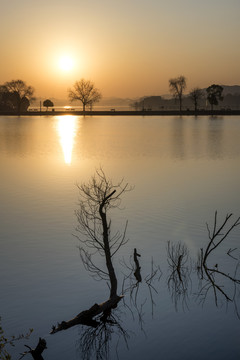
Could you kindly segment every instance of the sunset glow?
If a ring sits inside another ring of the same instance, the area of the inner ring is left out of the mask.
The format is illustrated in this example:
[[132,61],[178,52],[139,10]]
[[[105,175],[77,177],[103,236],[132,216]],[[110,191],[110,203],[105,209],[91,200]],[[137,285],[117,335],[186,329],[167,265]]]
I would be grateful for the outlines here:
[[74,65],[73,59],[71,57],[67,56],[64,56],[59,59],[59,66],[60,70],[65,71],[67,72],[72,70]]
[[[12,0],[3,2],[0,15],[1,43],[0,77],[2,83],[15,79],[22,79],[36,89],[35,97],[52,97],[60,99],[67,99],[69,88],[78,80],[84,78],[92,80],[106,97],[134,98],[150,95],[162,95],[169,94],[168,82],[170,78],[183,75],[187,78],[187,91],[196,86],[204,88],[214,83],[218,84],[235,85],[240,83],[239,63],[240,59],[240,47],[236,45],[239,41],[240,25],[238,17],[240,10],[240,1],[204,0],[200,1],[178,0],[153,0],[150,7],[146,0],[140,2],[136,9],[136,3],[125,0],[119,3],[108,0],[101,2],[95,0],[91,2],[44,0],[36,2]],[[80,21],[78,14],[82,14]]]

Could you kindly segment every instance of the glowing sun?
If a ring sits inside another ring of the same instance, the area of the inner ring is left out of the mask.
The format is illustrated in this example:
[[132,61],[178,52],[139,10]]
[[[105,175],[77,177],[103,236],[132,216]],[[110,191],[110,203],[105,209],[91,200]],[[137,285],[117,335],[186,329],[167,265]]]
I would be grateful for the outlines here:
[[68,56],[62,56],[59,60],[59,68],[63,71],[71,71],[73,69],[74,63],[72,58]]

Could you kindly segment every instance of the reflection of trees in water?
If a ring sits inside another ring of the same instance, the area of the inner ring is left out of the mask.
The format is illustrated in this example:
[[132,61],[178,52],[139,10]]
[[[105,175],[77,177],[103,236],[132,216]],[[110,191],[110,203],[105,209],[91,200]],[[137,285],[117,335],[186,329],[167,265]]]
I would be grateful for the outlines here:
[[108,313],[95,319],[98,321],[98,326],[96,327],[81,328],[79,342],[78,341],[79,349],[82,354],[82,359],[86,360],[94,358],[99,359],[108,359],[110,355],[110,346],[115,337],[116,341],[116,352],[119,339],[123,339],[128,348],[128,343],[129,335],[127,331],[122,327],[121,322],[120,316],[115,313],[113,314],[111,310]]
[[31,155],[35,153],[42,153],[46,154],[47,151],[51,152],[55,146],[54,135],[52,131],[52,122],[48,118],[42,117],[40,122],[38,118],[26,117],[23,116],[19,117],[14,117],[5,121],[0,122],[0,151],[5,152],[8,154],[16,156],[22,156]]
[[215,305],[218,306],[223,300],[227,303],[233,303],[238,317],[239,314],[236,300],[239,294],[240,278],[237,277],[240,263],[238,258],[233,255],[236,249],[229,249],[227,254],[235,263],[232,274],[229,273],[229,269],[223,271],[221,264],[214,259],[215,266],[209,266],[209,258],[229,235],[232,230],[240,224],[240,217],[231,224],[230,221],[232,214],[226,216],[225,220],[219,225],[217,222],[217,213],[216,211],[212,232],[207,224],[209,241],[205,250],[200,248],[195,268],[199,284],[197,292],[192,290],[193,281],[190,276],[193,262],[189,260],[189,252],[185,245],[180,243],[174,244],[168,243],[167,251],[170,274],[168,278],[168,288],[174,303],[177,311],[180,302],[183,309],[186,309],[190,300],[190,295],[196,296],[201,304],[205,303],[207,296],[210,296],[211,290],[214,297]]
[[[107,179],[102,169],[100,169],[88,184],[83,184],[78,186],[80,194],[79,208],[76,212],[78,223],[77,232],[81,234],[76,236],[80,242],[80,253],[82,261],[86,269],[94,276],[101,279],[108,279],[110,283],[110,298],[117,296],[117,279],[113,265],[112,259],[119,249],[127,242],[126,235],[127,222],[122,235],[119,231],[111,234],[111,220],[108,219],[107,214],[109,210],[120,207],[121,197],[125,192],[131,190],[127,183],[124,185],[122,181],[114,186],[111,180]],[[107,270],[104,270],[97,266],[93,258],[96,254],[104,257]]]
[[[160,281],[162,274],[160,267],[154,263],[153,259],[151,260],[150,269],[146,274],[142,274],[141,267],[138,259],[142,256],[138,253],[136,247],[134,250],[133,256],[131,255],[127,264],[125,260],[122,261],[123,268],[125,269],[123,282],[122,283],[122,292],[125,296],[123,300],[125,306],[130,312],[134,320],[136,313],[137,318],[142,330],[143,330],[143,309],[147,302],[150,302],[152,317],[154,312],[154,308],[156,305],[156,301],[155,297],[158,293],[157,288],[155,284]],[[128,299],[125,295],[129,295]]]
[[35,139],[34,138],[33,123],[29,122],[28,119],[24,118],[15,117],[10,120],[1,123],[0,134],[0,150],[12,155],[18,155],[22,156],[33,151]]
[[[154,264],[152,259],[151,266],[151,272],[142,278],[141,268],[137,258],[140,256],[134,248],[134,254],[130,258],[128,265],[124,259],[122,262],[123,269],[127,270],[127,274],[125,274],[122,283],[122,292],[123,296],[119,296],[119,301],[123,298],[123,306],[120,311],[118,307],[118,302],[108,305],[107,302],[103,303],[106,309],[89,321],[89,316],[87,323],[81,323],[89,327],[81,327],[78,344],[78,346],[84,360],[90,359],[94,357],[97,359],[108,359],[110,356],[110,350],[115,348],[116,354],[118,351],[118,347],[123,342],[128,349],[128,341],[130,338],[130,334],[128,330],[126,330],[122,324],[121,316],[123,310],[130,311],[133,319],[137,318],[141,328],[143,331],[143,309],[147,300],[146,296],[142,302],[139,302],[141,287],[142,285],[144,294],[147,286],[149,296],[148,297],[152,306],[152,314],[153,312],[153,306],[155,305],[153,293],[157,294],[157,291],[153,283],[161,278],[161,271],[159,267]],[[111,302],[111,297],[108,301]]]
[[207,149],[208,157],[212,159],[221,158],[222,158],[223,154],[223,147],[224,123],[223,118],[219,117],[210,117],[209,120],[208,124],[207,141]]
[[[112,223],[108,216],[109,210],[119,208],[122,195],[132,188],[122,182],[115,184],[105,176],[105,174],[101,168],[91,179],[89,183],[77,186],[80,194],[79,207],[76,213],[78,223],[77,230],[77,237],[80,242],[80,254],[83,264],[88,272],[96,279],[107,280],[109,284],[110,294],[109,299],[100,304],[95,304],[87,310],[83,311],[72,319],[67,321],[63,321],[52,327],[52,334],[79,324],[84,325],[81,332],[79,343],[84,359],[90,359],[94,353],[97,359],[108,358],[109,355],[110,343],[114,337],[127,343],[128,334],[121,324],[120,319],[116,311],[119,302],[123,297],[125,306],[131,313],[134,317],[132,306],[136,310],[139,321],[142,324],[142,311],[146,298],[142,303],[138,303],[140,283],[142,283],[148,288],[149,296],[152,306],[152,312],[154,303],[153,296],[153,292],[157,293],[156,288],[154,286],[154,281],[161,276],[160,268],[152,262],[149,274],[143,276],[141,273],[141,267],[139,263],[140,256],[135,248],[132,256],[130,256],[129,264],[124,260],[122,264],[127,272],[124,276],[122,283],[122,295],[118,295],[118,280],[113,263],[113,259],[117,252],[127,241],[126,235],[127,221],[122,233],[118,232],[112,233],[111,229]],[[106,270],[98,265],[98,257],[100,254],[105,260]],[[124,299],[129,295],[129,302]]]
[[[234,228],[240,225],[240,217],[231,224],[228,223],[233,214],[226,215],[225,219],[220,226],[217,222],[217,212],[215,212],[215,216],[212,231],[211,231],[207,223],[209,242],[205,250],[201,249],[198,261],[198,269],[200,269],[200,278],[203,283],[200,290],[201,301],[204,302],[207,296],[209,291],[212,290],[214,295],[215,304],[218,306],[219,301],[222,297],[228,302],[235,302],[237,293],[237,287],[240,283],[240,279],[237,279],[237,274],[239,266],[239,260],[232,255],[233,251],[231,248],[228,250],[227,255],[231,257],[236,263],[234,271],[232,275],[220,269],[221,269],[221,264],[217,263],[213,266],[209,264],[209,257],[221,244],[227,237]],[[233,285],[231,291],[229,289],[229,285]]]
[[[189,251],[186,245],[179,242],[175,244],[169,241],[167,245],[167,257],[169,272],[167,279],[168,288],[176,310],[181,306],[183,310],[187,310],[191,299],[195,299],[197,292],[197,297],[202,305],[210,294],[210,290],[212,290],[216,307],[220,302],[220,297],[224,299],[227,303],[233,303],[238,317],[237,297],[239,290],[240,281],[237,277],[239,262],[235,254],[236,249],[229,249],[227,254],[236,264],[235,269],[232,274],[221,269],[221,263],[214,266],[209,266],[209,258],[226,238],[228,237],[232,230],[240,224],[240,217],[230,225],[231,214],[226,216],[225,220],[219,226],[217,223],[217,213],[216,211],[212,232],[207,224],[209,240],[205,250],[200,248],[198,260],[194,261],[190,258]],[[151,302],[153,317],[153,310],[157,303],[158,286],[156,282],[161,278],[162,272],[159,266],[156,266],[152,259],[150,271],[147,275],[142,273],[141,264],[141,256],[135,248],[133,253],[130,257],[127,263],[125,259],[120,262],[125,270],[122,284],[123,304],[130,312],[134,319],[136,314],[141,329],[144,331],[143,323],[144,313],[144,307],[147,301]],[[113,307],[109,307],[94,319],[97,323],[97,325],[82,330],[79,343],[81,349],[84,354],[84,359],[90,359],[94,352],[97,359],[108,358],[110,353],[110,343],[115,339],[116,343],[122,339],[127,344],[129,337],[129,333],[123,327],[121,323],[121,316],[119,317],[116,312],[117,302]],[[198,278],[200,286],[197,291],[192,287],[198,283],[194,283],[193,278],[196,274]],[[91,272],[95,273],[92,260],[86,267]],[[227,280],[228,284],[223,283],[223,279]],[[85,257],[81,257],[86,264]],[[196,262],[195,272],[193,266]],[[228,287],[232,284],[232,290]],[[97,267],[97,276],[99,270]],[[230,289],[233,292],[229,294]]]
[[168,288],[175,306],[176,311],[178,308],[178,303],[181,302],[183,309],[188,306],[187,302],[188,300],[189,284],[191,280],[190,278],[191,268],[189,261],[189,252],[185,244],[181,244],[179,241],[177,244],[173,244],[169,241],[167,245],[167,259],[169,267],[170,273],[167,280]]
[[179,159],[183,160],[185,158],[186,154],[186,142],[185,144],[186,138],[186,128],[184,120],[182,117],[177,117],[172,120],[172,145],[173,157]]
[[[95,278],[109,281],[110,296],[108,300],[102,304],[92,306],[93,310],[91,314],[87,311],[87,315],[85,325],[90,326],[86,329],[82,329],[79,343],[84,359],[90,359],[93,353],[95,354],[97,359],[108,358],[109,354],[110,343],[113,337],[121,339],[127,344],[128,334],[121,324],[120,318],[116,312],[117,305],[123,296],[117,295],[118,281],[113,264],[113,257],[118,251],[127,241],[126,237],[127,221],[124,227],[123,233],[118,232],[112,233],[111,229],[112,223],[108,216],[109,209],[119,208],[121,200],[121,196],[127,191],[132,189],[122,181],[114,185],[111,180],[107,179],[102,169],[99,169],[88,184],[83,184],[78,186],[81,196],[79,204],[79,208],[76,212],[78,223],[77,230],[80,243],[80,256],[85,267],[91,275]],[[124,276],[122,287],[122,295],[130,294],[130,300],[137,310],[138,317],[141,318],[137,301],[139,285],[142,281],[141,268],[138,259],[140,256],[134,248],[133,260],[133,264],[130,256],[130,266],[126,267],[128,270],[128,274]],[[152,265],[152,270],[150,275],[146,276],[143,280],[149,288],[150,296],[153,302],[152,291],[154,291],[153,282],[158,270]],[[97,259],[98,255],[103,256],[106,264],[106,270],[97,265]],[[61,324],[52,331],[55,332],[61,330]],[[65,322],[62,327],[67,327]],[[124,303],[130,310],[130,306]],[[84,324],[82,318],[80,323]],[[78,318],[82,317],[82,312]]]
[[[84,324],[97,329],[101,327],[103,331],[107,327],[102,327],[102,321],[107,325],[109,319],[112,314],[112,309],[116,308],[118,303],[123,298],[117,294],[118,283],[116,273],[113,264],[113,257],[123,245],[127,242],[126,235],[127,222],[124,228],[123,235],[119,232],[111,233],[111,221],[108,217],[108,210],[120,207],[121,197],[126,191],[132,189],[122,181],[114,185],[111,180],[107,179],[102,169],[99,169],[87,184],[78,185],[80,195],[79,204],[79,208],[76,213],[78,224],[77,229],[77,237],[80,242],[80,256],[85,267],[94,278],[105,280],[109,282],[110,295],[108,300],[100,304],[94,304],[90,309],[83,311],[74,318],[68,321],[64,321],[52,328],[52,334],[79,324]],[[102,256],[105,260],[106,269],[102,268],[96,264],[98,255]],[[99,333],[97,330],[92,333]]]
[[[59,140],[65,156],[65,160],[69,162],[71,149],[76,156],[99,159],[102,161],[103,156],[108,158],[112,157],[116,158],[126,156],[141,156],[146,153],[155,156],[166,152],[175,159],[185,159],[189,157],[199,158],[203,156],[212,159],[221,158],[230,152],[232,156],[236,151],[237,139],[232,140],[234,133],[234,127],[224,125],[227,118],[215,117],[199,117],[195,119],[191,117],[173,117],[170,121],[170,126],[160,128],[153,122],[147,126],[142,125],[136,133],[136,123],[117,122],[118,138],[113,136],[115,128],[109,127],[106,119],[100,121],[95,116],[91,120],[72,116],[67,119],[66,115],[52,118],[42,116],[40,122],[38,117],[15,117],[0,122],[0,150],[12,155],[25,156],[34,154],[59,153]],[[75,136],[74,147],[73,149],[73,140]],[[128,133],[126,138],[126,126]]]
[[[144,307],[147,301],[151,303],[152,317],[154,308],[157,304],[159,287],[157,286],[162,274],[161,268],[152,261],[148,273],[142,271],[141,264],[141,255],[135,248],[128,261],[122,259],[123,273],[123,279],[121,289],[121,295],[118,294],[119,277],[116,273],[113,264],[113,259],[117,252],[126,242],[126,223],[122,233],[118,232],[112,234],[111,229],[112,223],[108,216],[109,210],[119,208],[122,194],[132,189],[122,181],[114,185],[106,176],[101,168],[91,179],[89,183],[77,186],[80,193],[79,208],[76,212],[78,222],[77,231],[77,237],[80,242],[80,253],[84,266],[93,277],[108,281],[110,293],[106,301],[94,304],[88,309],[82,311],[72,319],[57,324],[52,327],[51,334],[82,324],[78,343],[84,360],[93,359],[108,359],[115,343],[117,352],[118,344],[124,342],[128,347],[129,332],[122,324],[119,302],[123,303],[121,310],[129,311],[133,318],[137,317],[140,327],[144,331],[143,325]],[[167,278],[168,290],[177,311],[180,303],[183,310],[187,309],[191,297],[196,298],[196,292],[193,287],[192,275],[197,275],[200,286],[197,292],[198,298],[202,304],[210,294],[212,290],[216,306],[219,306],[219,297],[223,298],[227,303],[233,303],[237,314],[239,316],[236,299],[239,291],[240,279],[238,279],[239,259],[235,254],[237,249],[229,249],[227,255],[236,265],[233,274],[223,270],[219,262],[214,266],[209,266],[210,258],[229,235],[240,223],[240,217],[231,224],[232,214],[226,216],[225,220],[219,226],[216,211],[212,232],[207,224],[209,241],[205,249],[200,249],[194,272],[188,248],[180,242],[175,244],[169,241],[167,245],[167,257],[169,272]],[[106,269],[98,266],[98,255],[102,256],[105,260]],[[229,283],[234,288],[229,295]],[[223,281],[227,281],[227,286],[223,287]],[[29,346],[29,353],[33,356],[32,350]]]
[[[172,120],[171,142],[172,154],[174,158],[182,160],[193,155],[196,158],[206,157],[210,159],[222,158],[224,154],[224,134],[225,136],[224,127],[224,119],[218,116],[219,117],[210,117],[208,120],[204,118],[194,118],[196,119],[178,117]],[[189,123],[191,119],[193,121]],[[206,125],[206,121],[208,121]]]

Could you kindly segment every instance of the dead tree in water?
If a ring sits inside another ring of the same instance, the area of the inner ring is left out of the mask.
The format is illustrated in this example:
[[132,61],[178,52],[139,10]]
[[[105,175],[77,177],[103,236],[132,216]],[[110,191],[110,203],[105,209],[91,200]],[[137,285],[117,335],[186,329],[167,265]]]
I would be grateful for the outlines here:
[[[239,261],[236,266],[235,271],[233,275],[220,270],[220,266],[218,263],[212,267],[208,265],[210,255],[218,248],[227,237],[234,228],[240,225],[240,216],[229,226],[229,221],[233,214],[227,214],[224,220],[220,226],[217,225],[218,215],[216,210],[215,214],[213,227],[211,232],[208,223],[207,226],[209,241],[207,246],[205,250],[201,249],[201,253],[199,254],[198,265],[198,272],[200,269],[201,280],[206,280],[206,284],[201,288],[200,293],[204,302],[208,292],[211,289],[213,289],[214,296],[216,305],[218,305],[218,294],[222,295],[228,301],[235,301],[236,290],[236,286],[240,284],[240,279],[237,278],[237,273],[239,265]],[[232,297],[223,286],[218,283],[221,281],[226,280],[234,285]],[[227,253],[233,259],[237,260],[239,259],[233,257],[231,253],[235,250],[230,248]]]
[[[117,295],[113,298],[108,300],[101,304],[95,304],[90,308],[87,310],[85,310],[80,313],[72,319],[71,319],[67,321],[63,321],[55,326],[56,325],[52,326],[51,334],[55,334],[57,332],[64,330],[66,330],[76,325],[86,325],[93,328],[97,328],[101,323],[102,319],[103,319],[111,314],[111,310],[117,307],[118,302],[122,299],[123,296],[117,296]],[[103,314],[101,319],[96,320],[96,317],[101,314]]]
[[[118,231],[111,235],[111,220],[108,219],[107,214],[109,210],[120,206],[121,200],[121,195],[127,191],[132,189],[122,181],[114,185],[111,180],[107,179],[102,169],[96,171],[96,175],[92,177],[89,183],[85,184],[77,185],[80,193],[79,208],[75,213],[78,221],[78,225],[76,229],[78,233],[77,238],[81,242],[80,250],[80,254],[83,264],[93,277],[100,279],[104,279],[110,282],[110,294],[109,299],[101,304],[95,304],[87,310],[85,310],[69,321],[63,321],[59,324],[52,327],[51,334],[67,329],[78,324],[82,324],[97,328],[101,323],[95,319],[99,314],[103,314],[103,319],[111,314],[111,310],[115,308],[122,297],[117,295],[117,279],[112,260],[115,253],[127,242],[126,235],[127,221],[122,235]],[[99,267],[96,260],[94,259],[94,255],[100,255],[105,258],[106,266],[106,270]]]
[[81,353],[81,360],[90,360],[92,359],[101,360],[105,359],[106,360],[110,359],[111,348],[113,347],[112,340],[114,343],[114,339],[118,338],[116,345],[116,355],[118,359],[118,344],[121,338],[128,349],[128,342],[129,336],[128,332],[124,329],[121,323],[121,318],[118,314],[114,314],[110,312],[106,317],[104,315],[99,318],[99,325],[96,327],[85,327],[82,329],[78,343],[79,350]]
[[[102,279],[106,279],[110,281],[110,298],[116,296],[117,292],[117,279],[113,265],[112,259],[116,252],[127,242],[126,235],[127,221],[122,235],[117,231],[115,234],[111,235],[111,220],[109,220],[107,214],[109,210],[120,206],[121,200],[121,195],[127,191],[131,190],[128,184],[123,184],[123,180],[115,185],[106,176],[102,169],[96,171],[96,175],[92,177],[89,183],[85,184],[77,185],[80,193],[79,209],[75,212],[77,217],[78,223],[76,230],[80,235],[76,236],[81,244],[79,248],[82,261],[86,269],[95,277]],[[107,270],[101,269],[93,259],[94,254],[99,254],[105,258],[106,266]]]
[[137,251],[135,247],[134,249],[134,253],[133,257],[136,269],[135,270],[134,275],[137,281],[138,282],[142,282],[141,271],[140,273],[141,268],[139,264],[138,257],[142,256],[141,255],[137,253]]
[[[162,274],[160,267],[155,265],[152,258],[151,265],[151,269],[143,279],[142,274],[142,270],[138,260],[141,256],[138,252],[136,248],[134,248],[134,253],[130,257],[128,264],[124,259],[120,262],[128,273],[124,273],[124,276],[122,284],[122,294],[130,293],[130,304],[127,304],[124,297],[123,301],[126,307],[131,313],[134,319],[134,313],[131,308],[133,306],[136,311],[139,323],[141,326],[141,330],[144,331],[143,326],[143,309],[147,301],[150,301],[151,306],[152,310],[152,317],[153,317],[155,302],[153,293],[157,294],[158,292],[154,284],[156,281],[160,281]],[[147,287],[149,294],[148,298],[145,297],[143,302],[142,295],[146,288]]]
[[189,252],[185,244],[179,243],[173,244],[168,240],[167,249],[167,260],[169,265],[170,273],[167,282],[170,293],[175,305],[176,311],[178,307],[178,302],[182,302],[183,309],[188,307],[188,287],[190,280],[190,275],[191,269],[189,261]]
[[47,347],[46,340],[42,338],[39,338],[39,341],[35,349],[32,349],[30,346],[26,345],[24,346],[26,347],[30,350],[20,354],[23,355],[19,358],[22,359],[25,355],[30,354],[31,354],[34,360],[44,360],[42,356],[43,351],[48,348]]

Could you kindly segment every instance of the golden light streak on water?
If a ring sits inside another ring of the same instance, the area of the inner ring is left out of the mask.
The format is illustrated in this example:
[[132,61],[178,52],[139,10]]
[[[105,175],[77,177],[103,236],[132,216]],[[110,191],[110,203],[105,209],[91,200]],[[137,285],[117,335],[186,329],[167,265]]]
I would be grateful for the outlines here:
[[74,145],[74,140],[76,135],[77,129],[77,118],[76,116],[68,115],[64,115],[66,116],[62,116],[58,117],[57,129],[64,157],[64,162],[69,165],[71,164],[72,160],[72,153]]

